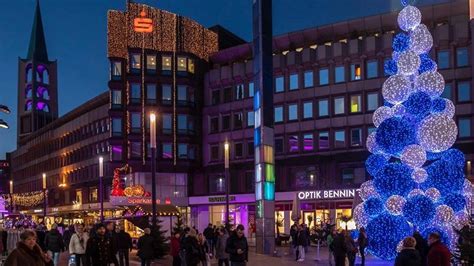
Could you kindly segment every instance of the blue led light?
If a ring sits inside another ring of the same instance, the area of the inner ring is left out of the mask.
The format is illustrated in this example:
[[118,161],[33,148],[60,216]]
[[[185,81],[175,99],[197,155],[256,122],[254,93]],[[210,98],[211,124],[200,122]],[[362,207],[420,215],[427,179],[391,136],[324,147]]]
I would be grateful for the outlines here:
[[407,219],[408,221],[413,223],[419,226],[425,226],[429,224],[435,216],[436,212],[436,208],[434,204],[431,199],[423,195],[418,195],[408,198],[403,208],[403,214]]
[[387,260],[393,260],[397,254],[396,248],[399,242],[407,236],[412,235],[412,231],[406,219],[402,216],[394,216],[387,213],[384,213],[369,221],[366,230],[368,236],[368,251],[378,257]]
[[416,139],[415,128],[409,121],[403,118],[397,117],[393,117],[385,120],[379,125],[376,135],[376,142],[384,152],[388,154],[395,155],[399,154],[405,147],[411,144],[414,144]]
[[463,169],[450,162],[445,161],[441,160],[437,160],[427,167],[426,168],[428,175],[427,181],[422,184],[422,189],[427,189],[433,187],[440,191],[441,195],[445,195],[453,193],[457,193],[461,191],[463,187],[464,181],[464,176]]
[[436,160],[441,158],[442,154],[442,152],[427,152],[427,160]]
[[455,165],[461,168],[463,168],[465,164],[465,157],[463,153],[460,150],[453,148],[450,149],[442,153],[441,160],[442,160]]
[[454,212],[458,212],[459,211],[464,210],[464,209],[466,205],[466,200],[464,196],[460,194],[450,194],[446,196],[445,195],[443,202],[454,210]]
[[448,246],[450,245],[450,242],[448,234],[443,229],[435,227],[429,227],[420,232],[424,239],[428,239],[429,234],[434,233],[438,233],[440,236],[440,241],[444,244]]
[[407,196],[410,191],[415,187],[415,181],[411,178],[412,170],[409,166],[399,163],[391,163],[386,165],[383,169],[378,172],[374,179],[374,186],[379,194],[383,197],[387,198],[393,195]]
[[378,154],[373,154],[369,156],[365,163],[367,172],[372,176],[375,176],[379,170],[380,170],[387,164],[388,160],[385,156]]
[[434,113],[438,113],[443,111],[446,107],[446,102],[444,98],[441,98],[439,97],[432,100],[431,111]]
[[384,204],[379,197],[371,197],[365,201],[364,204],[364,210],[366,214],[372,217],[374,217],[378,215],[383,212],[384,208]]
[[384,106],[389,107],[390,107],[390,108],[394,106],[393,104],[385,100],[384,101]]
[[437,64],[430,58],[429,54],[421,54],[420,57],[420,66],[418,70],[419,74],[430,71],[436,71],[437,69]]
[[409,35],[402,32],[395,35],[395,37],[393,39],[392,46],[393,50],[397,52],[401,52],[406,51],[409,47],[410,41],[410,37]]
[[412,115],[420,117],[424,117],[424,116],[428,115],[431,109],[431,105],[432,103],[431,98],[427,93],[421,92],[417,92],[410,95],[407,101],[406,100],[403,104],[406,108],[407,111]]
[[384,68],[385,74],[389,75],[393,75],[397,74],[398,70],[397,64],[396,61],[391,59],[392,60],[387,60],[384,64]]

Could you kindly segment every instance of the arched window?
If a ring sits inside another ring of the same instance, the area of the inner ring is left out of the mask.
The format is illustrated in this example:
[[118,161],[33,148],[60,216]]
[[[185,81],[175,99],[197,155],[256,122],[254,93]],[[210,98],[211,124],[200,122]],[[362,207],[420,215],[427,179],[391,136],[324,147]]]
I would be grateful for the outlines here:
[[38,102],[37,105],[37,110],[39,110],[45,112],[49,112],[49,107],[47,103],[43,102]]
[[32,80],[33,71],[32,70],[32,65],[31,63],[27,65],[25,70],[26,74],[25,78],[26,80],[24,81],[28,82],[31,82]]
[[25,90],[25,99],[32,99],[32,85],[31,84],[27,85],[27,86]]
[[38,96],[36,97],[42,99],[46,100],[50,100],[49,92],[47,88],[40,86],[39,86],[37,90],[36,96]]
[[37,67],[38,78],[37,81],[39,81],[43,83],[44,84],[49,84],[49,74],[48,70],[45,65],[41,64],[40,63]]
[[32,109],[32,100],[27,100],[25,106],[25,111],[31,111]]
[[42,77],[43,75],[42,83],[45,84],[49,84],[49,73],[47,69],[46,68],[43,72]]

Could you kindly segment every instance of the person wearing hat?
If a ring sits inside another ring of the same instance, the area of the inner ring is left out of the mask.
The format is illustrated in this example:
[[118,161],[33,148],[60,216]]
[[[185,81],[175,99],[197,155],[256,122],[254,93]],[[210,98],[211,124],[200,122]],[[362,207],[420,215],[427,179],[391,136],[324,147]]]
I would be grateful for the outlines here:
[[86,254],[92,261],[92,265],[97,266],[107,266],[114,261],[114,257],[112,240],[106,236],[106,227],[102,224],[98,224],[96,227],[96,234],[92,237],[88,239],[86,246]]

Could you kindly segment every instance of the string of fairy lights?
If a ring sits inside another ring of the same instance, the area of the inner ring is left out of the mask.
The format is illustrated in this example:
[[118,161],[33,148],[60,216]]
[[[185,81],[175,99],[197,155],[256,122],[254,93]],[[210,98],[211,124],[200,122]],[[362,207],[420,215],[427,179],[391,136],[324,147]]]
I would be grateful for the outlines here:
[[[29,207],[33,207],[42,204],[44,201],[44,194],[47,196],[48,191],[46,189],[46,194],[41,191],[36,191],[32,192],[20,193],[10,194],[13,199],[13,204],[17,206]],[[3,195],[4,199],[8,199],[11,205],[11,199],[9,194],[5,194],[6,195]]]

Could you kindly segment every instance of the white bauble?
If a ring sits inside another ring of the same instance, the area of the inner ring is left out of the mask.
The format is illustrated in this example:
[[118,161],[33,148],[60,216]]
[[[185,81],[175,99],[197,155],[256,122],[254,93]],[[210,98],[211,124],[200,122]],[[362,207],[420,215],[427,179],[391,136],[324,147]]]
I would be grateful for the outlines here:
[[431,114],[421,121],[418,127],[417,136],[418,142],[426,151],[437,152],[441,152],[446,150],[450,148],[454,143],[456,139],[458,133],[456,123],[448,116],[441,114]]
[[474,188],[472,184],[469,180],[465,179],[463,185],[463,194],[469,197],[471,197],[472,196],[474,192]]
[[366,146],[369,152],[374,153],[376,153],[377,149],[376,136],[376,131],[375,131],[371,133],[370,133],[367,138],[366,141]]
[[417,167],[421,167],[426,161],[426,153],[424,149],[419,145],[415,144],[407,146],[404,150],[403,150],[400,158],[402,162],[414,168]]
[[400,117],[405,115],[406,113],[406,109],[404,105],[402,104],[397,104],[393,106],[392,105],[391,111],[392,109],[393,116],[397,116]]
[[451,221],[452,225],[458,230],[462,229],[464,226],[469,225],[470,221],[469,215],[464,211],[460,211],[460,212],[455,213],[454,217]]
[[402,214],[404,205],[405,205],[406,201],[404,197],[397,195],[393,195],[389,197],[385,203],[385,206],[388,211],[392,214],[394,215],[398,215]]
[[451,118],[453,118],[455,114],[455,107],[454,103],[450,100],[448,99],[444,99],[446,103],[445,105],[445,109],[440,113],[443,114],[444,114]]
[[409,198],[417,195],[424,195],[424,194],[423,190],[419,189],[412,189],[414,190],[410,191],[407,197]]
[[376,127],[377,127],[385,120],[393,116],[393,113],[391,108],[386,106],[382,106],[378,108],[377,108],[373,115],[373,122]]
[[424,92],[428,94],[432,97],[437,97],[441,95],[443,91],[445,86],[445,82],[443,76],[438,72],[429,71],[423,73],[416,78],[415,83],[415,90]]
[[421,22],[421,13],[419,9],[413,6],[409,5],[402,9],[398,15],[398,19],[397,19],[399,26],[402,30],[407,31],[411,30],[418,26]]
[[436,208],[435,220],[434,218],[436,224],[438,224],[443,225],[450,222],[454,217],[454,212],[452,208],[446,205],[441,205]]
[[430,188],[425,191],[425,195],[429,198],[434,202],[438,201],[441,195],[440,191],[438,189],[434,188]]
[[425,182],[428,176],[428,174],[424,168],[415,168],[412,174],[412,178],[415,182],[419,184]]
[[419,24],[414,30],[410,32],[410,40],[409,49],[414,52],[418,55],[429,52],[431,49],[433,45],[433,38],[430,32],[427,27],[423,24]]
[[354,210],[353,217],[357,228],[366,227],[368,223],[368,215],[366,215],[364,208],[364,204],[362,203],[358,205],[354,208]]
[[376,196],[378,196],[378,194],[373,184],[373,181],[371,180],[365,181],[367,182],[362,183],[359,191],[359,195],[361,198],[364,201],[371,197]]
[[400,74],[408,76],[413,74],[417,72],[419,68],[420,64],[420,58],[418,54],[412,51],[406,51],[402,53],[401,53],[397,62],[398,73],[396,74]]
[[408,99],[409,95],[413,92],[413,89],[410,80],[406,77],[402,75],[393,75],[387,79],[384,83],[382,87],[382,92],[384,99],[393,104],[401,103]]

